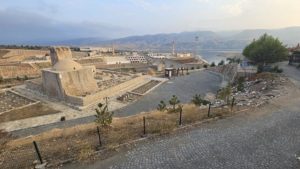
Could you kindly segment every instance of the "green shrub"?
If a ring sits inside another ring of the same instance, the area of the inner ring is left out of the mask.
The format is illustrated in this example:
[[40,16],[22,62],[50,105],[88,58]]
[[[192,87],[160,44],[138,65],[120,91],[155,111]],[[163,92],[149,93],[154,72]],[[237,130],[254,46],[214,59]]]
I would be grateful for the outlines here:
[[216,65],[215,62],[212,62],[210,66],[213,67],[217,66]]
[[178,96],[173,95],[171,99],[169,100],[169,104],[173,106],[173,110],[175,111],[176,107],[176,105],[180,103],[180,100],[176,97]]
[[195,94],[197,95],[194,95],[191,101],[194,105],[198,106],[210,104],[211,103],[207,100],[203,99],[202,98],[200,94]]
[[272,72],[278,73],[282,73],[284,71],[280,68],[279,67],[278,65],[277,65],[273,67]]
[[161,101],[160,102],[157,107],[157,110],[164,112],[162,111],[166,110],[166,104],[163,100]]
[[95,121],[97,124],[103,126],[101,127],[106,127],[110,125],[112,123],[112,119],[114,112],[109,112],[108,110],[108,106],[101,103],[99,103],[98,106],[99,107],[95,109],[96,113],[95,117],[96,117]]

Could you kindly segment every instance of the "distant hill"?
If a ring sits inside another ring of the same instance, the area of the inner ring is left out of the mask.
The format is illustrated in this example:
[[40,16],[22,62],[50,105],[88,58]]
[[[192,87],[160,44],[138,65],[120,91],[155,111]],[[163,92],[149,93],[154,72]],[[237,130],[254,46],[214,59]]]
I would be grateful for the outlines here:
[[263,29],[245,30],[240,32],[228,38],[228,39],[235,40],[242,40],[249,41],[255,39],[256,39],[262,35],[262,34],[267,33],[274,36],[279,38],[280,40],[289,45],[292,45],[300,42],[300,27],[288,27],[290,28],[276,29],[269,30],[267,29]]
[[286,44],[292,46],[300,42],[300,27],[288,27],[290,28],[276,29],[257,29],[238,31],[219,32],[207,31],[201,31],[187,32],[164,34],[160,34],[137,36],[131,36],[123,38],[110,40],[106,38],[83,38],[63,41],[57,42],[52,42],[51,45],[63,45],[84,46],[88,45],[95,46],[99,45],[104,46],[111,46],[113,43],[117,48],[122,49],[159,50],[171,50],[173,41],[175,41],[176,50],[180,51],[181,50],[210,49],[242,49],[249,43],[254,39],[259,38],[262,34],[267,33],[276,37],[277,37]]

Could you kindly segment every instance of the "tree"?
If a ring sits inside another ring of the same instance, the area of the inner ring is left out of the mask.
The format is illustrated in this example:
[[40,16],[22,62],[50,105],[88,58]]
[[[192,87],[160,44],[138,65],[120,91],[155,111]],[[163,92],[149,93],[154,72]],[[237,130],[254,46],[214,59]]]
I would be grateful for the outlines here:
[[258,64],[264,64],[273,63],[285,60],[288,58],[288,54],[289,54],[287,49],[278,39],[271,36],[267,34],[263,34],[258,40],[254,40],[252,43],[245,47],[243,51],[243,55],[247,57],[250,60]]
[[241,59],[236,57],[232,58],[228,58],[225,60],[227,60],[229,64],[236,63],[238,63],[238,65],[241,61]]
[[110,125],[112,123],[112,119],[114,112],[109,112],[108,109],[107,105],[105,105],[101,103],[99,103],[98,106],[99,107],[95,109],[96,113],[95,117],[96,117],[95,121],[97,124],[103,126],[101,127],[106,127]]
[[217,64],[220,66],[225,64],[224,60],[222,60]]
[[157,107],[157,110],[162,111],[164,111],[166,108],[166,104],[163,100],[161,101],[160,102]]
[[229,98],[232,92],[231,85],[227,85],[227,86],[221,89],[218,93],[218,97],[223,100],[227,102],[228,103],[229,102]]
[[174,112],[175,112],[176,106],[176,105],[180,103],[180,100],[178,100],[177,96],[173,95],[171,99],[169,101],[170,105],[174,106],[173,107]]
[[215,67],[215,65],[216,67],[215,62],[212,62],[210,66],[213,67]]

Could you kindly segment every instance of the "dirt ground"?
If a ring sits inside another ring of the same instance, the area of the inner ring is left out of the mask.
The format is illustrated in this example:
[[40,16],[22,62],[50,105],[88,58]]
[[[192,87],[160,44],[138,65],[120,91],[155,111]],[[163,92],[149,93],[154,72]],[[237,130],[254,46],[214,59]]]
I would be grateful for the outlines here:
[[0,123],[12,121],[24,119],[34,117],[45,115],[60,113],[56,110],[51,108],[48,106],[42,103],[38,103],[24,108],[13,110],[0,115]]

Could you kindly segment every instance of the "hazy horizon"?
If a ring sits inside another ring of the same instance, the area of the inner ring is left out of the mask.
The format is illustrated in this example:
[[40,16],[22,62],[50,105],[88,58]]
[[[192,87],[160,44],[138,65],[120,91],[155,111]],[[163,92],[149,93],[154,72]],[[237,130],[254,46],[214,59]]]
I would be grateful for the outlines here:
[[32,40],[64,40],[89,37],[117,38],[135,35],[140,35],[162,33],[173,33],[189,31],[201,31],[206,30],[218,32],[221,31],[233,31],[249,29],[276,29],[296,26],[300,26],[299,0],[287,0],[283,1],[279,0],[216,0],[185,0],[187,1],[173,0],[160,1],[158,0],[117,0],[113,1],[105,0],[101,1],[91,0],[87,1],[81,0],[56,0],[52,1],[48,0],[18,0],[6,1],[2,0],[0,10],[0,35],[2,43],[13,43],[24,42]]

